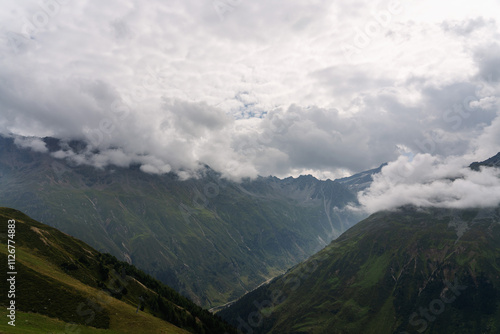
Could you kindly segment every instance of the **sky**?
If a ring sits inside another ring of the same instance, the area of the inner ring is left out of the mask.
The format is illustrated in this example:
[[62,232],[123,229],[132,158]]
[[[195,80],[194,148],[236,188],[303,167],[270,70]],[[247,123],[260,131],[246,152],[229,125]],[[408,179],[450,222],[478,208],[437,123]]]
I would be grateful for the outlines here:
[[[272,175],[281,177],[311,174],[321,179],[337,178],[392,162],[370,190],[361,197],[366,208],[385,207],[399,197],[387,191],[399,181],[387,181],[392,167],[403,164],[448,171],[452,174],[470,162],[484,160],[500,151],[499,85],[500,75],[499,1],[368,1],[276,0],[135,1],[3,0],[0,11],[0,134],[14,136],[18,145],[42,152],[47,150],[39,139],[18,136],[52,137],[83,140],[90,144],[88,152],[59,151],[54,156],[96,166],[140,164],[143,172],[160,174],[172,171],[183,177],[193,176],[204,163],[231,179]],[[419,182],[426,177],[420,174],[397,185]],[[472,180],[464,170],[460,177]]]

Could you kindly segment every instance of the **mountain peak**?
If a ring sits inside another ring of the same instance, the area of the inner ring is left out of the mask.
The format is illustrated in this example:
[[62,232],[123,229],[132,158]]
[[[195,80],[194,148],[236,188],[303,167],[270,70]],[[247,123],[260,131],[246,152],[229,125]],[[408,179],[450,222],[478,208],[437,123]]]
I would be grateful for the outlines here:
[[469,167],[473,170],[477,171],[479,170],[481,166],[492,167],[500,167],[500,152],[494,156],[488,159],[481,162],[473,162]]

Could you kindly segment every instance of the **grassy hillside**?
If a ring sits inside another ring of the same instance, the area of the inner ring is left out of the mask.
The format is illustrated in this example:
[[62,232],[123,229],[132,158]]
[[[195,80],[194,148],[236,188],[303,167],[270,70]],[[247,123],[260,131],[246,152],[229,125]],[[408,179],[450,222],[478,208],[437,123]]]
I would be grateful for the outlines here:
[[[100,170],[87,166],[76,166],[48,155],[16,147],[12,139],[0,137],[0,206],[16,207],[37,220],[53,226],[84,241],[99,251],[108,252],[122,260],[127,260],[205,307],[214,307],[235,299],[318,251],[360,219],[342,208],[348,203],[357,201],[355,195],[340,183],[329,181],[320,181],[310,176],[282,180],[272,177],[237,183],[225,180],[208,168],[200,178],[183,181],[173,174],[152,175],[141,172],[137,166],[129,168],[110,167]],[[81,151],[80,142],[64,144],[55,139],[45,138],[50,151]]]
[[[81,241],[65,234],[56,229],[35,221],[17,210],[6,208],[0,208],[0,262],[6,264],[8,255],[8,220],[15,220],[15,252],[16,287],[15,296],[17,314],[15,327],[8,325],[6,320],[0,323],[0,331],[7,333],[57,333],[61,332],[84,333],[237,333],[216,317],[166,286],[127,263],[119,261],[111,255],[100,253]],[[5,293],[0,302],[5,313],[9,300]],[[8,288],[3,280],[3,289]]]
[[247,295],[231,306],[218,313],[244,332],[263,333],[401,333],[500,333],[500,209],[456,210],[403,208],[396,212],[382,212],[373,215],[350,229],[320,252],[275,280]]

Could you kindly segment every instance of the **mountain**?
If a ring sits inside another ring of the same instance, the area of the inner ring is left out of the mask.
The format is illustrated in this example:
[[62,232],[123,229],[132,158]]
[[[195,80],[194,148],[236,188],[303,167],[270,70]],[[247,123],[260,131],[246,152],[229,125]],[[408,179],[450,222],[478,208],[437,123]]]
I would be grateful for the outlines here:
[[102,333],[204,333],[223,334],[236,333],[236,330],[170,288],[128,264],[120,261],[108,254],[101,254],[86,244],[51,227],[38,222],[16,210],[8,208],[0,208],[1,243],[0,261],[5,264],[9,263],[9,267],[4,266],[7,278],[2,280],[3,291],[8,292],[1,300],[0,304],[9,317],[0,322],[0,332],[5,333]]
[[53,155],[78,154],[83,156],[87,149],[86,144],[78,141],[65,142],[54,138],[43,138],[49,152],[42,153],[18,147],[12,138],[0,138],[0,206],[14,207],[41,221],[80,239],[102,252],[108,252],[135,265],[204,307],[216,307],[233,300],[317,252],[348,228],[365,217],[345,209],[347,204],[357,203],[356,194],[338,182],[318,180],[311,176],[282,179],[271,177],[262,177],[237,183],[224,179],[207,166],[197,179],[181,180],[174,174],[155,175],[142,172],[138,165],[127,168],[112,166],[99,169],[86,165],[78,165],[62,159],[56,159]]
[[345,186],[350,190],[356,193],[365,189],[369,187],[373,180],[373,175],[380,173],[383,167],[387,165],[387,162],[376,168],[372,169],[355,174],[351,176],[335,180],[339,183]]
[[397,211],[376,213],[351,228],[314,256],[293,268],[283,275],[260,287],[218,313],[244,333],[329,333],[500,333],[500,207],[489,209],[425,209],[405,206]]
[[474,170],[479,170],[480,166],[491,167],[500,167],[500,152],[494,156],[484,161],[480,162],[476,162],[472,163],[469,167]]

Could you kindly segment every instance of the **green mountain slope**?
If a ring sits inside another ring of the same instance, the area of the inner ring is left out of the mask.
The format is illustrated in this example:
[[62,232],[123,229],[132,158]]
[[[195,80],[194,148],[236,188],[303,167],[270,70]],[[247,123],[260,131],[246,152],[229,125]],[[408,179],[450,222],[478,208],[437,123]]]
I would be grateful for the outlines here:
[[[3,279],[1,284],[3,292],[10,291],[14,294],[3,293],[1,301],[3,320],[0,324],[0,332],[9,333],[191,333],[209,334],[236,333],[236,331],[219,319],[171,289],[127,263],[119,261],[111,255],[99,253],[88,245],[53,228],[35,221],[17,210],[6,208],[0,208],[0,261],[5,272],[15,271],[15,286]],[[15,301],[15,319],[5,317],[11,312],[5,308],[11,304],[11,300]],[[15,261],[8,262],[15,267],[7,268],[8,258],[12,258],[14,252]],[[7,323],[14,320],[15,327]]]
[[217,313],[246,333],[479,333],[500,333],[500,208],[475,210],[420,209],[408,207],[395,212],[381,212],[373,215],[354,226],[324,249],[303,263],[293,268],[284,275],[246,295],[229,307]]
[[225,180],[208,168],[200,178],[183,181],[173,174],[153,175],[141,172],[138,166],[127,168],[110,167],[100,170],[87,166],[76,166],[50,156],[56,152],[82,152],[84,144],[77,142],[64,143],[54,138],[45,138],[50,153],[40,153],[17,147],[11,138],[0,138],[0,205],[20,209],[39,221],[47,223],[86,242],[98,250],[108,252],[137,266],[203,306],[214,307],[235,299],[315,253],[361,218],[343,209],[347,203],[356,202],[356,195],[338,182],[320,181],[310,176],[282,180],[270,177],[238,183]]

